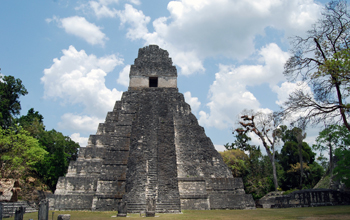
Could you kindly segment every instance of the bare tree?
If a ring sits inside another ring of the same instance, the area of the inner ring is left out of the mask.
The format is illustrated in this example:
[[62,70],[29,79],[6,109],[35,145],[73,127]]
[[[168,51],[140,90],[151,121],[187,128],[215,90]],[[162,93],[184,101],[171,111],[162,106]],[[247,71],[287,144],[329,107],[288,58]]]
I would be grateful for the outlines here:
[[350,85],[349,69],[350,55],[350,15],[348,11],[348,6],[346,0],[339,0],[337,1],[332,1],[326,5],[322,14],[322,18],[308,31],[306,39],[296,35],[292,40],[292,47],[291,51],[293,55],[289,59],[286,63],[284,73],[289,80],[293,81],[301,78],[304,81],[312,88],[314,94],[310,94],[300,89],[291,94],[287,102],[284,103],[285,107],[284,112],[287,115],[302,111],[306,113],[302,118],[302,120],[316,124],[320,122],[333,122],[334,118],[339,118],[350,132],[350,126],[347,118],[349,117],[350,105],[346,103],[345,98],[349,97]]
[[244,128],[239,128],[234,130],[241,135],[245,134],[248,132],[252,132],[260,138],[269,158],[272,165],[273,173],[273,178],[275,189],[277,192],[278,185],[276,169],[275,160],[275,145],[279,142],[280,138],[281,131],[278,127],[281,121],[281,115],[277,113],[266,114],[262,112],[256,112],[256,113],[252,110],[246,110],[242,112],[243,116],[242,115],[239,124]]

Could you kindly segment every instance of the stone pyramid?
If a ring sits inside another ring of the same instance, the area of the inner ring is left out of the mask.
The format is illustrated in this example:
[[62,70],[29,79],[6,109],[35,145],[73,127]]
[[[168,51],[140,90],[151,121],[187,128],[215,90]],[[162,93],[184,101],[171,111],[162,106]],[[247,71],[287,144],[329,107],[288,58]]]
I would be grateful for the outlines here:
[[138,56],[130,70],[130,84],[127,92],[123,93],[121,100],[116,102],[112,112],[108,112],[104,123],[99,124],[96,135],[91,135],[87,147],[80,149],[78,159],[70,163],[67,175],[59,178],[55,195],[55,210],[117,210],[118,203],[122,201],[127,203],[127,212],[140,212],[146,209],[147,199],[153,198],[156,203],[156,212],[181,212],[181,209],[239,209],[254,208],[255,204],[251,195],[244,193],[242,178],[233,178],[231,173],[219,154],[191,111],[190,107],[184,100],[183,94],[178,92],[177,83],[177,71],[167,51],[162,49],[155,45],[152,45],[139,49]]

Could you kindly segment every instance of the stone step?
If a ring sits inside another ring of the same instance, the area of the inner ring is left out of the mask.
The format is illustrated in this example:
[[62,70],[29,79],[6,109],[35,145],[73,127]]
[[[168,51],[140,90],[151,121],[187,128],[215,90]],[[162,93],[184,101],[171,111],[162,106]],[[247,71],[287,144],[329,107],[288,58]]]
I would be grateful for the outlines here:
[[[178,212],[179,209],[180,211],[180,202],[175,202],[173,203],[166,203],[156,204],[156,213],[169,212],[174,212],[174,213]],[[142,212],[146,210],[146,204],[142,204],[132,203],[133,204],[128,204],[128,212],[130,212],[137,213],[141,211]]]
[[137,213],[139,213],[141,211],[145,211],[146,209],[146,204],[140,203],[128,203],[128,212]]

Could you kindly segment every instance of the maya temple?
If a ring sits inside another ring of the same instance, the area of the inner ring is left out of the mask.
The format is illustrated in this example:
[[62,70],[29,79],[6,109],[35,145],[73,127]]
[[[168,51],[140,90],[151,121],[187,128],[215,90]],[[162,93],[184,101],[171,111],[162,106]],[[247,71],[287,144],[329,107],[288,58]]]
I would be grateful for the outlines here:
[[108,112],[104,123],[99,124],[96,134],[89,137],[88,145],[84,148],[80,148],[79,155],[76,161],[71,161],[66,176],[59,178],[54,197],[54,210],[89,210],[98,211],[117,210],[121,201],[127,205],[127,213],[145,211],[148,199],[152,198],[155,202],[155,211],[165,213],[178,213],[186,209],[241,209],[254,208],[255,204],[251,194],[245,194],[242,178],[233,178],[231,172],[224,163],[220,154],[216,151],[212,142],[191,112],[190,106],[184,100],[184,95],[178,92],[177,83],[177,71],[167,51],[162,49],[155,45],[151,45],[140,49],[134,63],[130,70],[130,82],[128,91],[124,92],[120,101],[116,101],[113,111]]

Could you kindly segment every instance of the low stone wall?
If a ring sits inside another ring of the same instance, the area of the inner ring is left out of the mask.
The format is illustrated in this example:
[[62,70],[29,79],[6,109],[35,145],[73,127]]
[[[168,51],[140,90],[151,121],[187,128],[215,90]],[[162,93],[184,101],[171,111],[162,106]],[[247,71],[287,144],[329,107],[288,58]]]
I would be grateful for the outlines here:
[[344,192],[328,189],[309,189],[307,190],[295,191],[288,195],[279,195],[275,196],[273,195],[263,198],[258,201],[257,207],[268,208],[279,208],[302,207],[326,206],[331,205],[350,205],[350,192]]
[[16,210],[17,210],[21,207],[27,208],[26,209],[26,213],[32,212],[36,212],[37,210],[32,207],[27,203],[29,202],[0,202],[0,214],[2,217],[3,218],[9,218],[12,216],[14,216]]

